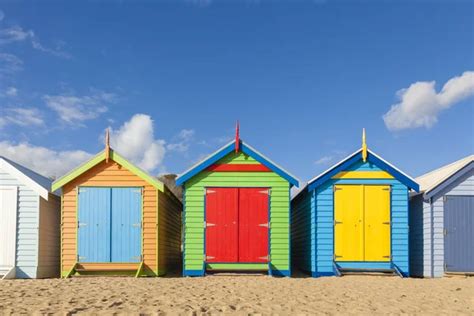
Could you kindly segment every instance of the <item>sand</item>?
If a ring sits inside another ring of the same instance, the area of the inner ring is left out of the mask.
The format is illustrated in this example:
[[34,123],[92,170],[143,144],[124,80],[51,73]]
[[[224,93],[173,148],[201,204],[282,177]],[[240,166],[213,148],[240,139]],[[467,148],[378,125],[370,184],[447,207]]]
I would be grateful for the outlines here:
[[143,278],[137,279],[126,277],[81,277],[64,280],[60,279],[34,280],[8,280],[0,281],[0,314],[20,313],[37,314],[133,314],[256,314],[365,314],[369,313],[386,314],[466,314],[474,315],[474,278],[456,277],[437,279],[402,279],[397,277],[379,276],[352,276],[317,278],[273,278],[262,275],[215,275],[202,278]]

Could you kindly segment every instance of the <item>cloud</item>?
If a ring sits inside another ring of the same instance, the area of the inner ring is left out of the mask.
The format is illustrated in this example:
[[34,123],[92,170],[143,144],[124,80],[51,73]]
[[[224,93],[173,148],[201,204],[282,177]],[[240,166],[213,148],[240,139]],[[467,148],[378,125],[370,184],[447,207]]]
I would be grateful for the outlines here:
[[153,121],[149,115],[141,114],[135,114],[131,119],[123,124],[119,129],[115,131],[111,128],[110,135],[111,147],[144,170],[151,171],[160,166],[163,161],[166,152],[165,141],[160,139],[155,139]]
[[11,124],[22,126],[40,126],[44,125],[44,121],[41,113],[39,109],[31,107],[18,107],[14,108],[7,108],[2,114],[0,118],[0,128],[6,125]]
[[46,47],[41,43],[39,39],[32,30],[25,30],[19,26],[13,26],[5,29],[0,29],[0,45],[4,45],[16,42],[20,42],[29,41],[34,49],[53,55],[59,57],[68,59],[72,57],[70,54],[62,50],[62,45],[58,45],[55,49]]
[[72,125],[82,126],[82,122],[96,118],[101,114],[107,112],[108,108],[107,105],[115,102],[116,97],[115,94],[102,92],[97,92],[91,95],[80,96],[68,95],[45,95],[43,99],[47,106],[51,109],[55,111],[63,122]]
[[45,176],[58,178],[89,159],[92,155],[84,151],[79,150],[67,151],[56,151],[44,147],[32,145],[28,143],[21,143],[17,144],[7,141],[0,141],[0,155],[4,156],[37,172]]
[[324,156],[320,158],[314,162],[315,164],[320,165],[325,165],[329,163],[334,160],[334,157],[332,156]]
[[4,19],[5,15],[3,11],[1,9],[0,11],[0,22]]
[[18,90],[14,87],[8,87],[5,92],[5,96],[6,95],[10,97],[14,97],[17,96]]
[[179,152],[183,153],[188,151],[190,143],[194,137],[195,133],[195,131],[191,129],[184,129],[179,132],[179,134],[174,138],[174,142],[169,144],[166,146],[167,150],[172,151]]
[[6,53],[0,53],[0,76],[3,74],[10,74],[14,73],[23,69],[23,61],[16,56],[12,54]]
[[391,108],[383,117],[385,124],[388,129],[394,131],[421,127],[430,128],[438,122],[438,117],[442,111],[448,109],[457,103],[473,95],[474,95],[474,71],[466,71],[460,76],[452,78],[442,87],[441,91],[437,93],[435,89],[435,81],[427,82],[417,82],[412,84],[407,88],[397,92],[400,102],[391,106]]

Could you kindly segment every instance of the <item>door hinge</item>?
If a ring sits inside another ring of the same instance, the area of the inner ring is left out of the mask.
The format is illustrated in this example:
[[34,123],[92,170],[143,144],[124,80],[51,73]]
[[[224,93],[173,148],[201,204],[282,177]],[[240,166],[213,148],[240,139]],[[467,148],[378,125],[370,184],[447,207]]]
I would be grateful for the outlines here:
[[207,189],[206,192],[206,194],[210,194],[215,193],[217,192],[214,190]]
[[341,187],[333,186],[333,192],[336,192],[338,190],[342,190],[342,188]]
[[78,228],[85,226],[87,226],[87,223],[84,223],[78,222]]
[[141,255],[139,256],[133,256],[132,258],[133,260],[137,260],[141,262],[143,261],[143,256]]
[[341,221],[334,221],[334,225],[340,224],[344,223]]
[[136,223],[132,224],[132,227],[140,227],[141,228],[142,227],[142,223],[140,222],[141,223]]
[[391,186],[390,186],[386,188],[383,188],[384,191],[388,191],[391,192]]
[[265,260],[269,262],[271,261],[271,259],[270,255],[268,255],[266,256],[258,257],[258,259],[263,260]]
[[217,225],[213,223],[212,223],[204,222],[204,226],[207,227],[212,227]]
[[448,267],[447,263],[444,263],[444,270],[447,271],[447,265]]
[[386,221],[386,222],[381,223],[385,225],[389,225],[392,223],[390,221]]
[[205,261],[215,259],[215,257],[213,256],[209,256],[205,255],[205,257],[204,255]]
[[269,222],[267,223],[258,224],[259,227],[265,227],[270,228],[270,223]]
[[135,193],[137,193],[141,194],[142,193],[142,189],[137,189],[132,191]]
[[78,262],[82,260],[85,260],[86,258],[87,257],[77,255],[77,260]]
[[268,189],[264,190],[258,192],[260,193],[265,194],[267,195],[270,195],[270,190]]
[[344,256],[340,256],[335,254],[333,256],[334,261],[335,260],[338,258],[342,258]]
[[443,197],[443,202],[446,202],[447,201],[447,197],[445,194]]
[[386,255],[388,256],[383,256],[383,258],[386,258],[391,259],[391,255]]
[[443,231],[443,235],[446,236],[448,232],[446,228],[444,228]]

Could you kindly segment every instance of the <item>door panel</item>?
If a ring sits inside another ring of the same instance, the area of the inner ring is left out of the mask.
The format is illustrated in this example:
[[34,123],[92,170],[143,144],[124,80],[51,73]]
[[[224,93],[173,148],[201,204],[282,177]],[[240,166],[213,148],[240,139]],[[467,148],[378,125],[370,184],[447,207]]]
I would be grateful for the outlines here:
[[269,190],[261,188],[241,188],[239,191],[239,262],[244,263],[261,263],[268,262],[268,238],[269,230],[268,226],[269,220],[268,215],[268,211]]
[[335,221],[334,225],[335,247],[335,261],[363,261],[364,252],[363,247],[363,186],[359,185],[336,185],[334,196],[334,217]]
[[391,248],[390,209],[390,186],[386,185],[366,185],[364,188],[364,230],[365,228],[364,240],[365,250],[364,261],[390,261]]
[[111,256],[111,241],[110,237],[111,231],[111,220],[110,216],[111,200],[111,188],[98,188],[87,187],[83,188],[79,188],[78,201],[78,262],[110,262]]
[[122,188],[114,187],[112,190],[112,199],[111,222],[112,232],[111,230],[112,241],[111,262],[120,263],[140,262],[141,258],[141,234],[142,192],[141,188],[134,187],[130,188]]
[[15,186],[10,186],[8,187],[0,187],[0,268],[10,268],[15,266],[16,246],[16,239],[17,231],[16,233],[17,219],[17,206],[18,188]]
[[238,188],[213,188],[206,191],[206,262],[234,263],[238,261]]
[[447,196],[444,205],[444,225],[446,234],[444,240],[445,263],[447,272],[474,272],[474,248],[473,244],[474,238],[474,196]]

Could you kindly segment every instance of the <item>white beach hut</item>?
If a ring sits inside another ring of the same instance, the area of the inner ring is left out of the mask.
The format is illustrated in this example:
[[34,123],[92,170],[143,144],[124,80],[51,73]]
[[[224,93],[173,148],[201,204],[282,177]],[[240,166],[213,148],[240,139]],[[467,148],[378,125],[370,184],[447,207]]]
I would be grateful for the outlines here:
[[39,174],[4,157],[0,156],[0,279],[9,278],[42,278],[59,276],[59,266],[60,216],[60,198],[50,192],[51,180]]

